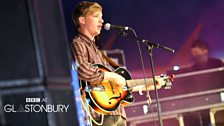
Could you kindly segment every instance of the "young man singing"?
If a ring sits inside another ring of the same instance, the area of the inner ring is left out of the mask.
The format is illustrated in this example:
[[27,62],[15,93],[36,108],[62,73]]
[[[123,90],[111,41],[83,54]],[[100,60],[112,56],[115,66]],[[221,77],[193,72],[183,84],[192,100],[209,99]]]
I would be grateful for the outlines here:
[[[74,23],[76,26],[78,33],[73,40],[72,45],[74,49],[73,54],[77,63],[81,66],[78,67],[78,72],[79,80],[83,80],[91,83],[92,85],[92,82],[99,82],[103,80],[110,80],[114,82],[122,88],[126,85],[126,81],[125,78],[120,75],[113,72],[105,71],[100,70],[98,67],[92,65],[95,64],[100,64],[112,70],[113,70],[112,66],[108,63],[102,55],[100,51],[97,47],[95,43],[95,36],[99,35],[101,31],[103,24],[104,20],[102,18],[102,8],[98,3],[94,2],[83,1],[76,6],[72,15]],[[126,115],[123,106],[121,106],[115,111],[114,111],[107,115],[104,115],[104,118],[102,126],[126,126]],[[99,120],[99,116],[100,115],[93,111],[92,115],[94,119]],[[160,88],[162,84],[163,86],[163,81],[159,79],[157,79],[158,85],[157,83],[157,88]],[[149,86],[149,90],[153,90],[155,86]],[[136,91],[138,89],[133,88],[133,91]],[[93,123],[93,125],[97,125],[95,124]]]

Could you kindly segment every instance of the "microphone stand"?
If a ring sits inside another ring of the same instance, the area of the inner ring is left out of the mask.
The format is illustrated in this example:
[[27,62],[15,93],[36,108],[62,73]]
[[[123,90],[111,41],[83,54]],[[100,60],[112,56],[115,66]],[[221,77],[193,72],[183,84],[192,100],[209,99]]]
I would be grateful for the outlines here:
[[160,126],[163,126],[162,118],[161,113],[161,107],[159,101],[158,91],[156,87],[156,82],[155,78],[154,65],[152,55],[153,47],[155,46],[147,44],[147,47],[150,60],[151,69],[153,80],[154,86],[156,97],[156,102],[158,109],[158,117]]
[[[156,97],[156,102],[158,109],[158,118],[160,126],[163,126],[162,118],[160,117],[162,117],[161,114],[161,107],[159,102],[158,89],[156,87],[156,82],[154,69],[154,65],[152,56],[152,52],[154,47],[161,48],[167,51],[173,52],[174,54],[174,50],[168,47],[160,45],[161,44],[153,43],[148,40],[141,39],[133,36],[128,35],[128,33],[126,33],[126,32],[122,30],[120,34],[125,37],[125,36],[129,37],[138,41],[140,41],[146,44],[147,46],[148,53],[150,60],[151,71],[153,79],[154,86]],[[135,34],[135,32],[132,28],[131,31],[133,31]],[[148,89],[147,92],[149,92]]]

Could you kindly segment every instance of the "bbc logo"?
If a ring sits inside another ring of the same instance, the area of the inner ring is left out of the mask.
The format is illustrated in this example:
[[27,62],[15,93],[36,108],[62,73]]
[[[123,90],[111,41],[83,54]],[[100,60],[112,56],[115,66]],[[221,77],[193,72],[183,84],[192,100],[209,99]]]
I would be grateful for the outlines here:
[[40,102],[40,98],[26,98],[26,102]]

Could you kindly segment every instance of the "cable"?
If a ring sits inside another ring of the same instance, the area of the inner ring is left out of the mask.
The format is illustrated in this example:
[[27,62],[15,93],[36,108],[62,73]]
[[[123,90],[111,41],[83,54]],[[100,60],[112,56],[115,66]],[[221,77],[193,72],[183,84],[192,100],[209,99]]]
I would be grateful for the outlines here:
[[[150,107],[151,112],[153,113],[153,111],[151,103],[151,99],[148,88],[147,87],[146,79],[146,75],[144,63],[143,59],[142,52],[139,40],[137,40],[138,49],[141,62],[141,64],[143,72],[145,85],[147,95],[148,101],[149,102],[147,102],[149,107]],[[133,33],[135,37],[136,39],[137,37],[137,35],[135,31],[133,30],[135,29],[130,28],[130,29]],[[154,116],[153,117],[153,121],[155,122],[155,126],[156,126],[156,124],[155,120],[156,120]]]
[[88,109],[92,107],[89,107],[88,101],[86,101],[85,96],[86,94],[85,93],[87,92],[83,91],[83,89],[81,85],[79,86],[81,86],[80,90],[82,91],[82,95],[83,97],[81,99],[82,105],[87,114],[87,115],[90,119],[90,126],[92,126],[92,120],[96,125],[100,125],[99,126],[103,124],[104,116],[103,114],[100,114],[100,119],[101,119],[99,124],[92,116],[90,112],[90,109]]

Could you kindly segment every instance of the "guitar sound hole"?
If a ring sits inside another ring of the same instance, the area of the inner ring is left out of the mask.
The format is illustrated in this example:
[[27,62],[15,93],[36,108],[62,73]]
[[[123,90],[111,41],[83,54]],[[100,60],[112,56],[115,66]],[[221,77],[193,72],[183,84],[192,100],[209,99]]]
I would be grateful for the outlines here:
[[108,102],[110,104],[111,104],[110,100],[115,99],[116,100],[122,97],[120,96],[123,94],[119,93],[119,96],[111,97]]

